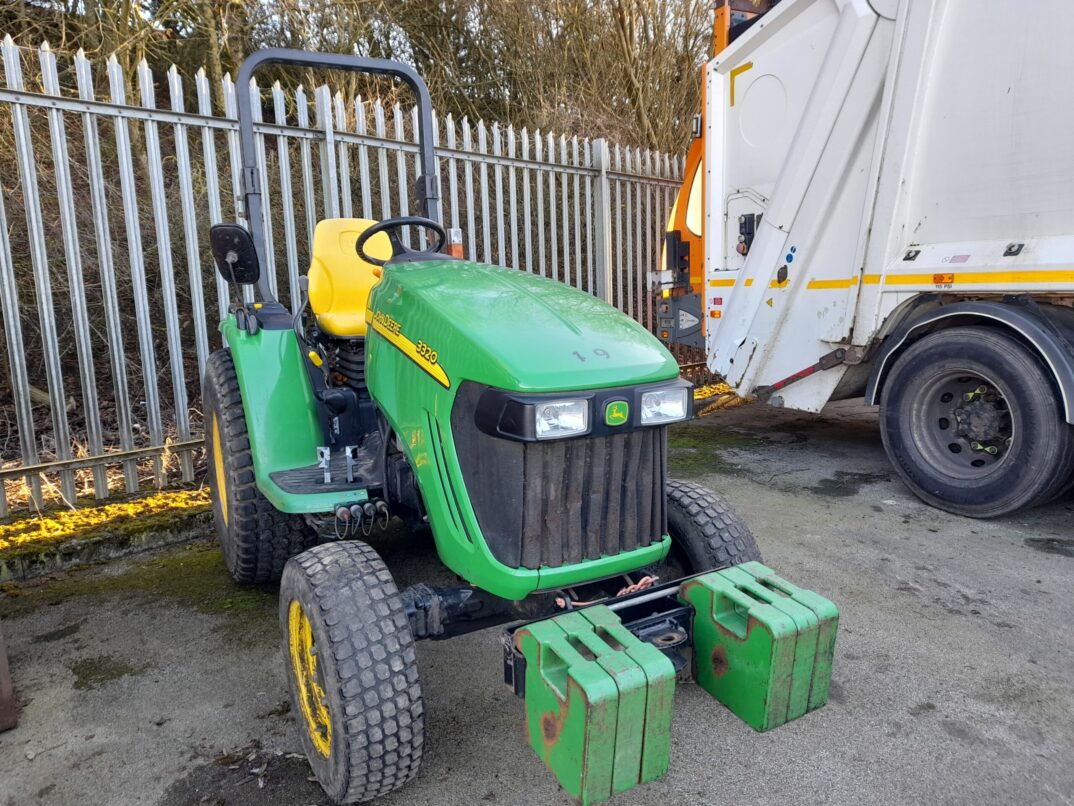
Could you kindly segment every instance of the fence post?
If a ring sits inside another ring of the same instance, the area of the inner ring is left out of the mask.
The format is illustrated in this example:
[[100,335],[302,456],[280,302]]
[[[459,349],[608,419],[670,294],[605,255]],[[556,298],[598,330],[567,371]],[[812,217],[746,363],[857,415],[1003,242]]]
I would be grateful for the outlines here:
[[14,693],[7,653],[3,635],[2,626],[0,626],[0,732],[15,728],[18,721],[18,711]]
[[339,188],[336,157],[336,143],[333,126],[330,90],[327,85],[321,85],[315,88],[315,112],[317,123],[324,133],[324,141],[321,145],[321,159],[320,163],[323,199],[326,218],[339,218]]
[[593,157],[594,167],[598,172],[595,180],[594,195],[594,213],[595,235],[594,241],[595,259],[595,295],[611,304],[613,291],[611,222],[612,218],[610,185],[608,174],[610,163],[610,152],[607,141],[603,139],[598,139],[593,142]]

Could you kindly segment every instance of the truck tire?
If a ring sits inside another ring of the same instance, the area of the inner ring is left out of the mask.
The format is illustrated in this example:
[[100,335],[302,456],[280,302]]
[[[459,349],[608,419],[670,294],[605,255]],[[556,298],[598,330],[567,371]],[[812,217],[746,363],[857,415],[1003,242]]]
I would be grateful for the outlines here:
[[933,333],[912,344],[896,361],[884,385],[880,407],[880,424],[884,447],[898,474],[917,496],[930,505],[953,513],[980,518],[999,517],[1050,500],[1066,486],[1074,459],[1074,432],[1065,420],[1056,390],[1040,358],[1020,342],[998,330],[984,327],[959,327]]
[[357,540],[322,544],[288,561],[280,586],[280,615],[292,703],[311,768],[327,795],[336,803],[362,802],[389,793],[416,776],[422,757],[424,734],[424,707],[411,628],[396,586],[383,561],[371,547]]
[[207,361],[202,392],[208,476],[216,529],[222,548],[226,566],[235,581],[244,584],[264,583],[279,579],[287,560],[307,547],[314,538],[301,517],[278,512],[256,487],[251,451],[237,376],[231,355],[226,349],[212,352]]
[[678,575],[693,574],[762,559],[761,553],[750,530],[729,505],[718,495],[702,485],[690,481],[668,480],[667,487],[668,527],[673,546],[667,562]]

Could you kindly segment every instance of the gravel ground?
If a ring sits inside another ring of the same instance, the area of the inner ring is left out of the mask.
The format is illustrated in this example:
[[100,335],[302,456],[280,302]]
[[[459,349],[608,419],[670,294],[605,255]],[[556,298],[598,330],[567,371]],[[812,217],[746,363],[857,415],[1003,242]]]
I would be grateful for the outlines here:
[[[842,615],[829,705],[768,734],[756,734],[691,683],[678,687],[670,774],[660,781],[618,797],[612,804],[777,803],[1074,803],[1074,601],[1074,533],[1070,501],[1003,520],[979,522],[939,513],[917,502],[895,478],[882,453],[874,413],[849,402],[812,417],[751,405],[676,428],[672,440],[672,473],[704,481],[729,499],[753,528],[768,563],[788,578],[837,602]],[[286,692],[273,589],[240,589],[229,582],[213,543],[205,541],[14,589],[0,596],[0,612],[23,710],[19,729],[0,735],[0,804],[311,804],[324,802],[303,758]],[[499,632],[491,630],[418,648],[429,719],[425,763],[420,778],[382,804],[556,804],[569,802],[525,743],[523,704],[502,686]],[[396,531],[378,543],[402,585],[438,573],[428,544]]]

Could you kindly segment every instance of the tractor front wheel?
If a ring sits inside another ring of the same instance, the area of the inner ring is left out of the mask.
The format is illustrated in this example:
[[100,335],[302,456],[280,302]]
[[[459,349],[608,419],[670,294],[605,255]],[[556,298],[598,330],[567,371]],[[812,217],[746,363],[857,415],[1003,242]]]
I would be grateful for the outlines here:
[[762,561],[762,556],[754,537],[746,525],[722,498],[704,486],[690,481],[668,480],[667,488],[668,530],[673,543],[667,562],[671,572],[680,576],[718,569],[750,561]]
[[357,540],[322,544],[291,559],[285,567],[280,587],[280,616],[294,713],[299,721],[303,745],[314,774],[328,796],[336,803],[360,803],[387,794],[416,776],[422,757],[424,734],[424,707],[411,628],[397,588],[383,561],[371,547]]
[[279,579],[288,558],[305,549],[315,538],[302,519],[276,510],[257,488],[250,445],[237,375],[231,355],[227,350],[219,350],[208,356],[202,390],[207,463],[216,530],[222,546],[226,566],[236,582],[247,584],[268,582]]

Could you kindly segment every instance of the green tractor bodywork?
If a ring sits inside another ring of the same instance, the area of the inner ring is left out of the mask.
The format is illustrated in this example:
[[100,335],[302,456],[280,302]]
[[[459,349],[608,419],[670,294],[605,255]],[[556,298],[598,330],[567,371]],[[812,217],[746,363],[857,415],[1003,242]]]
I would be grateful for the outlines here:
[[[507,392],[530,393],[572,392],[664,382],[678,378],[678,366],[668,351],[639,324],[600,300],[556,282],[517,271],[463,261],[445,260],[388,265],[369,299],[366,378],[371,393],[400,440],[419,485],[441,559],[452,571],[492,594],[517,601],[533,591],[558,588],[617,574],[659,562],[669,550],[668,536],[639,549],[553,568],[512,568],[497,560],[487,546],[469,497],[456,449],[451,416],[460,386],[466,381]],[[272,480],[273,473],[309,465],[323,439],[297,339],[292,330],[259,330],[254,336],[238,328],[232,316],[221,326],[238,370],[258,487],[275,508],[292,513],[322,513],[365,496],[335,493],[288,493]]]
[[[692,482],[667,479],[667,426],[690,416],[690,388],[668,350],[641,325],[596,297],[544,277],[446,256],[436,178],[430,94],[418,74],[403,64],[359,57],[269,49],[244,61],[237,82],[245,207],[249,227],[216,223],[209,232],[217,268],[232,287],[257,284],[259,303],[234,301],[220,328],[226,347],[210,356],[202,386],[215,523],[228,569],[241,583],[280,580],[280,615],[294,711],[315,777],[334,802],[359,802],[390,792],[417,775],[424,742],[424,708],[413,642],[524,620],[504,631],[504,681],[526,700],[530,743],[568,793],[587,805],[666,773],[675,680],[690,667],[702,686],[758,730],[774,727],[826,702],[838,613],[830,603],[781,579],[756,561],[761,558],[750,531],[714,493]],[[312,235],[311,264],[295,316],[278,302],[260,266],[267,264],[251,87],[254,68],[273,63],[353,70],[400,78],[417,93],[420,173],[414,195],[425,217],[322,221]],[[441,588],[418,582],[400,591],[376,550],[355,538],[394,517],[431,530],[441,562],[461,579]],[[415,225],[440,238],[429,249],[412,250],[398,232]],[[383,239],[375,254],[364,249],[374,236]]]
[[660,561],[668,549],[668,537],[641,549],[555,568],[521,569],[508,567],[494,558],[484,539],[462,474],[452,422],[457,392],[465,381],[508,392],[567,392],[677,379],[678,367],[671,355],[641,326],[602,301],[553,281],[507,269],[456,261],[410,263],[391,268],[371,294],[369,315],[373,333],[368,345],[367,382],[403,444],[421,489],[441,558],[448,567],[477,586],[507,599],[520,599],[532,591],[561,587],[621,573]]
[[314,395],[307,377],[296,335],[291,329],[262,329],[253,335],[238,327],[233,314],[221,324],[220,329],[235,364],[245,413],[257,486],[275,508],[288,513],[314,513],[331,511],[340,500],[340,494],[331,492],[300,495],[285,492],[272,478],[273,473],[307,465],[324,438],[317,418]]

